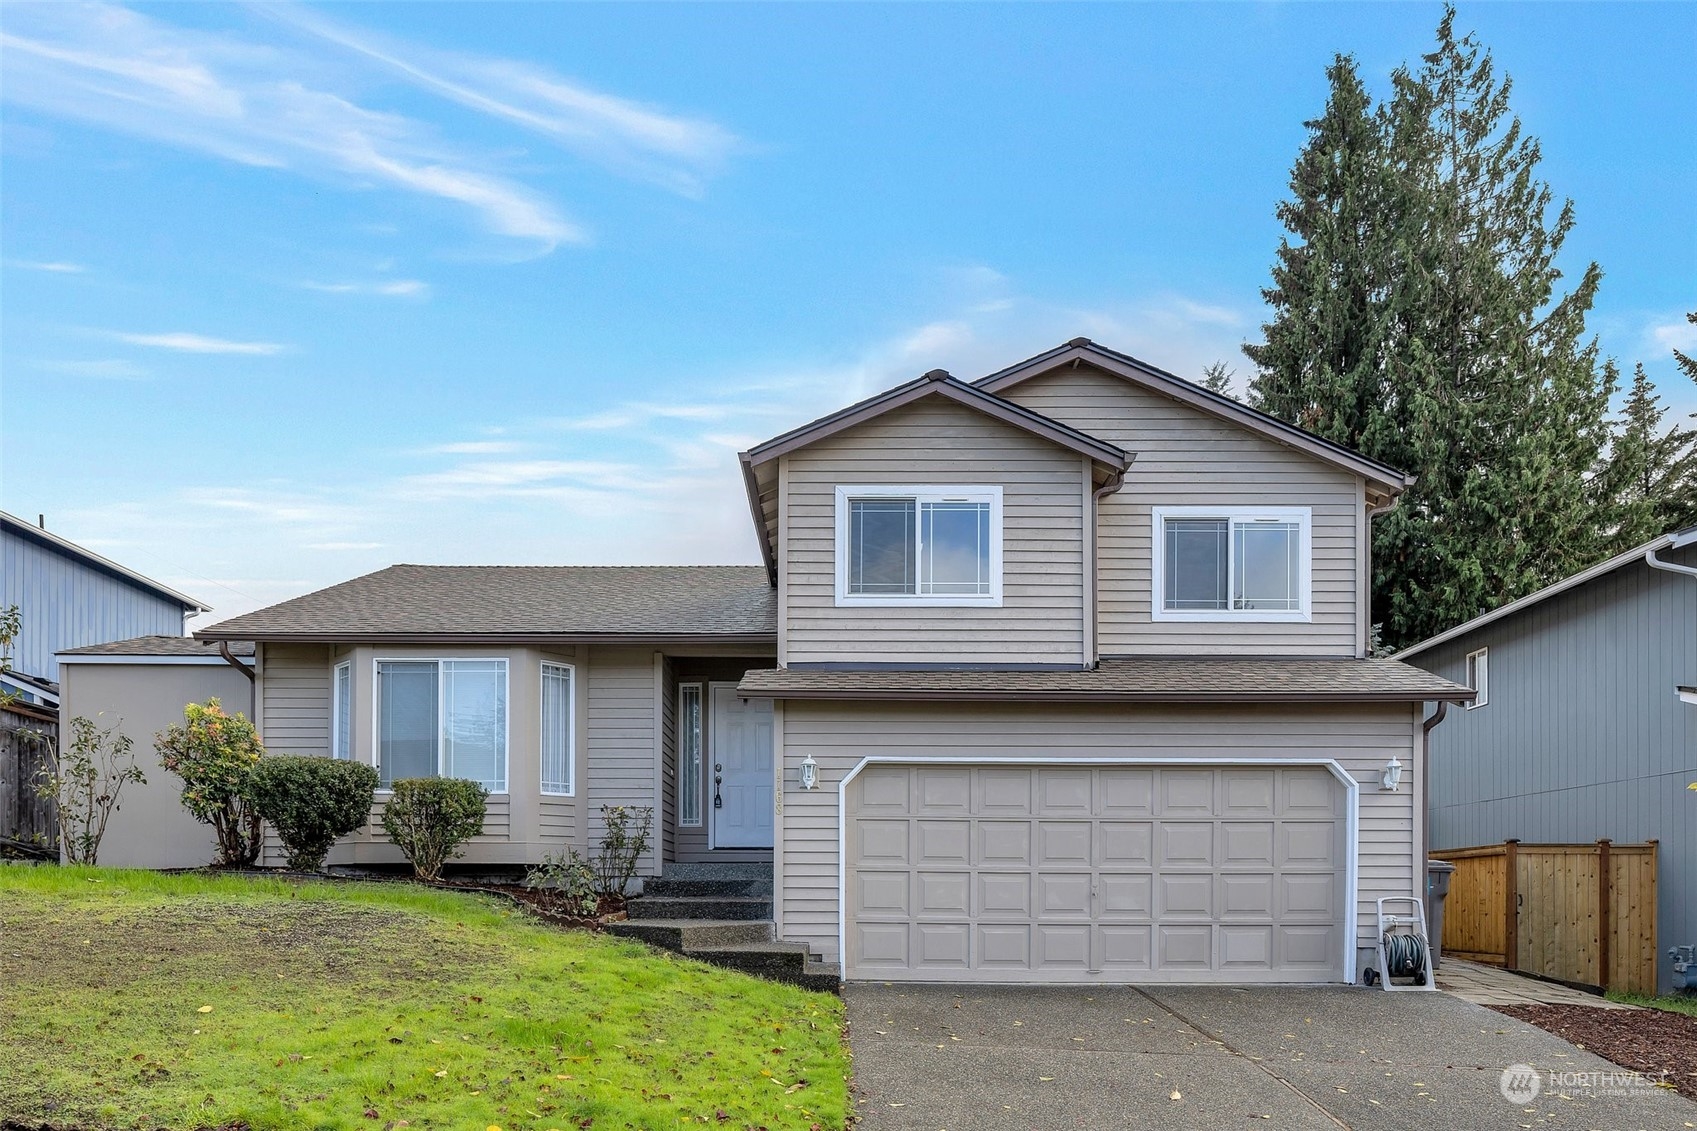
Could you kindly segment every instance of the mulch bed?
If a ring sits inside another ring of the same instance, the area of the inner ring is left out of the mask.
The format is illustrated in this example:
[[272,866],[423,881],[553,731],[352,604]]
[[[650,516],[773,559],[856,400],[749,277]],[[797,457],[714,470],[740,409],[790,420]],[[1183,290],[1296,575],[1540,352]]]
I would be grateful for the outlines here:
[[543,890],[518,884],[494,883],[477,883],[450,879],[441,881],[434,886],[455,890],[478,892],[507,897],[531,914],[553,924],[584,929],[597,929],[609,921],[623,918],[626,900],[616,897],[601,897],[596,917],[587,919],[570,916],[559,911],[550,895]]
[[1620,1066],[1652,1075],[1668,1074],[1666,1080],[1685,1096],[1697,1101],[1697,1017],[1658,1009],[1621,1010],[1568,1005],[1532,1005],[1524,1006],[1492,1006],[1497,1011],[1541,1028]]

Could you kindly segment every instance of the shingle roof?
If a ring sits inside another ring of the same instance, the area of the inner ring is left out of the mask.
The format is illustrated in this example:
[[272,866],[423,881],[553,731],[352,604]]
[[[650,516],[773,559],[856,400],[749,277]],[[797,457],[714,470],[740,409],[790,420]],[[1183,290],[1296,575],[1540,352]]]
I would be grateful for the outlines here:
[[[120,641],[78,647],[62,651],[57,655],[166,656],[219,656],[216,644],[184,636],[149,635]],[[254,656],[255,648],[251,641],[234,641],[229,644],[229,651],[236,656]]]
[[1105,661],[1090,671],[970,671],[777,669],[748,671],[739,685],[739,694],[774,698],[933,699],[1189,702],[1415,702],[1431,700],[1467,701],[1474,691],[1395,660],[1141,658]]
[[459,566],[398,565],[200,629],[195,636],[205,639],[405,640],[414,638],[691,637],[773,638],[776,632],[776,599],[762,566]]

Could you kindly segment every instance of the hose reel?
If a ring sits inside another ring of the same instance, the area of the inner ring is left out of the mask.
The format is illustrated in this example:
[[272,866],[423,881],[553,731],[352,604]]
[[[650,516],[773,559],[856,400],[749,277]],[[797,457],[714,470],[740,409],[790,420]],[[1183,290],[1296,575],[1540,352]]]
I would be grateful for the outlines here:
[[[1367,985],[1377,984],[1387,991],[1436,990],[1423,901],[1413,897],[1383,897],[1376,901],[1378,930],[1375,942],[1378,965],[1363,972]],[[1409,908],[1407,914],[1394,914],[1387,911],[1387,905]]]

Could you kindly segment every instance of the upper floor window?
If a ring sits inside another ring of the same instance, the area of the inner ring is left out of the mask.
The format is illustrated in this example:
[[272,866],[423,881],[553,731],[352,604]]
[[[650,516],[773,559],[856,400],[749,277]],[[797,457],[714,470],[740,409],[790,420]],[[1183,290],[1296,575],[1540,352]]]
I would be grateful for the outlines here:
[[1000,605],[1002,596],[1002,491],[996,486],[840,487],[836,488],[836,596],[838,605]]
[[382,788],[389,788],[396,779],[419,777],[461,778],[477,781],[494,794],[507,792],[507,661],[503,659],[475,660],[379,660],[376,665],[377,764]]
[[1476,698],[1466,706],[1470,710],[1487,705],[1489,698],[1489,652],[1487,647],[1471,652],[1466,656],[1465,671],[1465,684],[1476,692]]
[[1152,566],[1154,620],[1303,621],[1310,620],[1311,558],[1311,511],[1307,508],[1243,508],[1153,507]]

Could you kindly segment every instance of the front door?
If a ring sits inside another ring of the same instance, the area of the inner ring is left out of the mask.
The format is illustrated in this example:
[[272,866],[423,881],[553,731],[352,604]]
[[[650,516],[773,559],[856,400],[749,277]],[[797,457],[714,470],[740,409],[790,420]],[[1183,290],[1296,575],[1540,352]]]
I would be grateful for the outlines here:
[[709,751],[712,766],[710,814],[711,848],[772,848],[774,841],[773,710],[771,699],[740,699],[733,683],[711,687],[711,737]]

